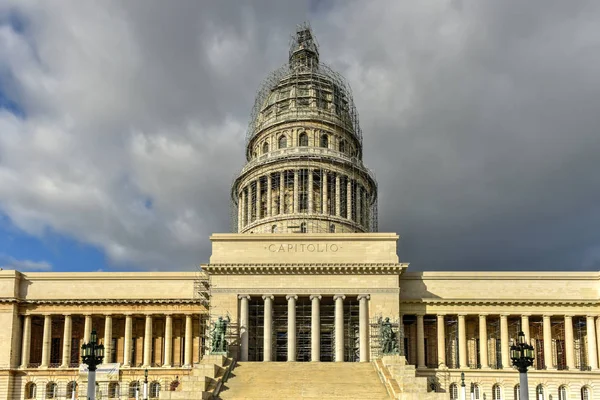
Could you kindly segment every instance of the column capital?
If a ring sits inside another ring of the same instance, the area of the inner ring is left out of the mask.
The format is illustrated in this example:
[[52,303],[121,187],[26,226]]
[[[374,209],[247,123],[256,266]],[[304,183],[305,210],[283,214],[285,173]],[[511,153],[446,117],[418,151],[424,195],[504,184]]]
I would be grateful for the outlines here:
[[313,294],[314,295],[310,295],[310,297],[309,297],[311,301],[315,299],[321,300],[322,298],[322,296],[321,295]]
[[338,299],[344,300],[346,297],[345,295],[341,294],[336,294],[333,296],[333,300],[336,301]]
[[437,316],[440,317],[444,317],[448,314],[445,312],[439,312],[434,314]]
[[545,319],[550,318],[554,315],[552,314],[543,314],[542,317]]
[[363,299],[368,300],[370,300],[370,295],[368,294],[360,294],[357,296],[357,300],[359,300],[359,301]]
[[457,313],[457,315],[460,319],[460,317],[464,318],[469,314],[465,313]]
[[242,300],[243,299],[251,300],[251,296],[247,294],[240,294],[239,296],[238,294],[238,299]]
[[152,318],[154,314],[150,312],[144,314],[146,318],[146,319],[151,318]]
[[274,296],[271,294],[266,294],[262,296],[262,299],[266,301],[267,299],[271,300],[274,300]]
[[419,312],[415,314],[419,319],[419,317],[422,318],[427,314],[423,312]]
[[572,319],[573,317],[573,315],[565,314],[564,317],[565,319],[569,318],[567,319]]
[[295,294],[290,294],[286,295],[286,297],[287,302],[288,301],[292,299],[295,300],[299,299],[298,298],[298,296]]
[[478,315],[481,320],[481,318],[485,318],[490,314],[486,313],[479,313]]
[[72,313],[63,313],[61,314],[65,317],[71,317],[72,315]]
[[103,315],[106,317],[112,317],[115,316],[111,313],[104,313]]
[[587,313],[586,318],[595,318],[599,315],[592,314],[588,314]]
[[531,316],[533,314],[529,313],[521,313],[521,315],[520,313],[521,317],[527,317],[527,318]]
[[511,314],[507,313],[500,313],[499,316],[504,318],[508,318]]

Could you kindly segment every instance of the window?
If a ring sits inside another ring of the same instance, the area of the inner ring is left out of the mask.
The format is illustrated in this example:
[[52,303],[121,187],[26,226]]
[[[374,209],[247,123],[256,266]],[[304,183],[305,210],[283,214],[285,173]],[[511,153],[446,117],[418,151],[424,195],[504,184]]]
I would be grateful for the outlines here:
[[160,389],[161,387],[159,382],[155,381],[154,381],[150,383],[149,390],[150,391],[149,395],[151,399],[158,399],[159,397]]
[[45,398],[48,399],[55,399],[57,396],[57,384],[54,382],[49,382],[46,386],[46,394]]
[[307,226],[305,222],[303,222],[302,224],[301,222],[300,228],[300,232],[303,233],[307,233]]
[[278,145],[280,149],[286,148],[287,146],[287,140],[286,136],[282,135],[279,139],[278,141]]
[[299,146],[308,146],[308,135],[304,132],[303,132],[299,135],[298,144],[299,142]]
[[344,140],[341,140],[339,144],[339,151],[343,153],[345,153],[346,149],[346,144]]
[[26,384],[25,389],[25,399],[34,399],[36,396],[36,386],[34,383],[30,382]]
[[514,399],[516,400],[520,400],[520,386],[518,383],[514,388]]
[[493,400],[502,400],[502,394],[500,385],[497,384],[493,386],[492,391]]
[[335,224],[331,224],[329,227],[329,232],[331,233],[335,233],[336,229]]
[[472,384],[471,392],[473,393],[473,398],[476,400],[480,400],[480,390],[478,385],[476,384]]
[[535,400],[544,400],[544,390],[542,385],[541,384],[536,387],[536,391],[537,399]]
[[588,387],[585,386],[581,388],[581,400],[590,400],[591,396],[590,395],[590,391]]
[[119,396],[119,387],[118,383],[114,382],[110,382],[108,386],[108,398],[118,398]]
[[450,400],[458,400],[458,386],[456,383],[452,383],[449,388],[450,398]]
[[128,397],[131,398],[135,399],[136,398],[136,394],[139,390],[139,382],[137,381],[133,381],[129,383],[129,386]]
[[268,153],[269,149],[269,145],[266,141],[263,145],[262,149],[262,153],[264,154]]
[[320,138],[320,147],[324,148],[328,148],[329,140],[328,135],[326,134],[322,134]]
[[77,383],[74,381],[72,381],[67,384],[67,394],[66,392],[67,398],[71,399],[73,396],[73,392],[75,392],[75,396],[77,399]]

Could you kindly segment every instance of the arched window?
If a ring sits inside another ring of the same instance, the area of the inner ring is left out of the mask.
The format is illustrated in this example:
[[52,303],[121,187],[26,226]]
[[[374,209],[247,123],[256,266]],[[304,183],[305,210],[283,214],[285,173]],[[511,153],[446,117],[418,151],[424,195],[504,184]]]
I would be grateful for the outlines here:
[[160,383],[158,381],[154,381],[150,383],[149,391],[150,391],[149,395],[151,399],[158,399],[161,387]]
[[32,382],[30,382],[26,384],[25,389],[25,399],[34,399],[36,396],[36,385]]
[[478,385],[477,384],[473,384],[472,393],[473,391],[473,398],[476,400],[480,400],[480,389]]
[[307,233],[307,225],[304,221],[302,224],[301,222],[300,228],[300,232],[303,233]]
[[542,385],[540,383],[536,388],[536,393],[537,397],[536,400],[543,400],[545,399],[544,394],[544,389]]
[[132,398],[135,399],[136,397],[136,392],[140,391],[139,390],[139,382],[137,381],[132,381],[129,383],[128,398]]
[[266,141],[263,145],[262,149],[262,153],[265,154],[269,152],[269,145]]
[[346,142],[343,140],[342,139],[339,143],[339,151],[343,153],[345,153],[346,149]]
[[558,392],[558,399],[561,400],[567,400],[567,392],[566,387],[567,386],[563,385],[559,387]]
[[169,386],[169,391],[176,391],[176,390],[179,385],[179,381],[177,380],[175,380],[171,382]]
[[48,382],[46,386],[46,394],[45,398],[48,399],[55,399],[57,396],[57,384],[54,382]]
[[458,400],[458,386],[456,383],[452,383],[449,388],[450,398],[450,400]]
[[278,147],[281,149],[286,148],[287,146],[287,139],[285,135],[283,135],[279,137],[278,143]]
[[500,385],[496,384],[495,384],[492,389],[492,392],[493,400],[502,400],[502,393]]
[[300,146],[308,146],[308,135],[304,132],[303,132],[299,135],[298,144]]
[[77,392],[76,394],[77,388],[77,382],[73,381],[72,381],[67,384],[67,392],[66,394],[68,399],[71,399],[73,396],[73,392],[75,392],[75,396],[77,399]]
[[329,232],[331,233],[335,233],[336,229],[335,224],[330,224],[329,228]]
[[320,138],[320,147],[324,148],[328,148],[329,140],[329,138],[327,134],[322,134]]
[[117,382],[110,382],[108,386],[108,398],[112,398],[111,399],[120,397],[119,396],[119,386]]
[[514,388],[514,399],[516,400],[520,400],[520,386],[518,383]]
[[590,393],[590,389],[586,386],[585,386],[581,388],[581,400],[590,400],[591,398]]

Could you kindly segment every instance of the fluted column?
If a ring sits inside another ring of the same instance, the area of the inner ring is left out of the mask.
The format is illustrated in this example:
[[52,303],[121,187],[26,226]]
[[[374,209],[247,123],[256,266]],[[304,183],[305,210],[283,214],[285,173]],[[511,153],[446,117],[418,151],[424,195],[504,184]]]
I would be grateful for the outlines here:
[[31,331],[31,315],[25,315],[24,318],[22,340],[21,363],[21,368],[27,368],[30,361],[30,353]]
[[589,363],[590,367],[594,370],[598,369],[598,355],[596,345],[596,329],[595,325],[594,316],[588,315],[586,318],[587,345]]
[[313,197],[314,193],[313,182],[314,177],[313,176],[314,170],[309,168],[308,173],[308,213],[313,213],[314,211],[314,201]]
[[258,220],[262,218],[262,209],[261,204],[262,200],[261,187],[261,181],[260,176],[256,181],[256,219]]
[[72,328],[72,319],[70,314],[65,314],[64,317],[63,340],[62,355],[62,362],[60,366],[62,368],[67,368],[70,363],[71,350]]
[[192,352],[193,348],[192,339],[192,314],[185,314],[185,339],[184,358],[184,362],[185,366],[190,367],[192,366]]
[[437,343],[438,361],[438,365],[440,368],[446,366],[445,341],[445,314],[437,314]]
[[485,369],[489,368],[488,357],[487,329],[487,323],[486,314],[479,314],[479,347],[481,368]]
[[267,362],[272,361],[273,333],[273,305],[274,295],[265,295],[261,297],[264,301],[264,330],[263,341],[264,339],[263,348],[263,361]]
[[465,314],[458,314],[458,325],[459,347],[459,357],[458,362],[460,368],[467,368],[467,346],[466,333]]
[[240,337],[240,361],[248,361],[249,351],[249,334],[248,330],[249,322],[249,304],[250,296],[245,294],[237,296],[240,300],[240,327],[239,331]]
[[568,369],[571,370],[575,368],[574,348],[573,325],[572,320],[572,316],[568,315],[564,315],[565,333],[565,348],[566,364]]
[[333,297],[335,304],[335,362],[344,362],[344,303],[345,295],[338,294]]
[[51,337],[52,315],[45,315],[44,318],[43,334],[42,347],[42,356],[41,361],[40,368],[45,368],[49,367],[50,359]]
[[145,318],[145,330],[144,337],[143,360],[143,367],[146,368],[151,366],[152,362],[151,358],[152,340],[152,314],[147,314]]
[[323,296],[317,295],[311,295],[310,299],[312,303],[311,316],[311,361],[320,361],[320,301]]
[[552,353],[552,344],[551,321],[551,315],[543,315],[543,338],[544,342],[543,346],[544,356],[544,363],[546,369],[554,369]]
[[171,314],[167,314],[165,317],[165,345],[164,362],[163,367],[172,367],[172,344],[173,340],[172,336],[173,322],[173,318]]
[[501,361],[503,369],[509,369],[511,366],[509,355],[509,344],[508,321],[508,314],[501,314],[500,316],[501,352]]
[[126,313],[125,318],[125,326],[124,347],[123,362],[123,366],[130,367],[132,363],[131,361],[132,351],[132,315]]
[[424,314],[417,314],[417,368],[426,368],[425,352],[424,323]]
[[85,314],[84,317],[85,317],[84,328],[84,333],[83,342],[86,343],[90,342],[91,338],[92,324],[92,318],[91,314]]
[[299,211],[299,172],[298,170],[294,170],[294,190],[293,207],[294,213],[298,213]]
[[341,186],[340,183],[340,176],[337,172],[335,175],[335,186],[336,190],[335,197],[335,216],[340,216],[341,214],[340,188]]
[[252,182],[248,182],[247,187],[247,192],[246,196],[247,202],[246,204],[247,208],[247,215],[246,219],[247,221],[247,225],[249,225],[252,221],[252,207],[253,203],[252,192]]
[[113,363],[112,356],[112,340],[113,334],[112,332],[113,328],[112,319],[112,315],[109,314],[105,316],[104,344],[104,363]]
[[351,219],[352,217],[352,197],[353,199],[352,192],[352,181],[348,176],[347,180],[346,203],[347,209],[346,211],[347,215],[347,219]]
[[322,213],[324,214],[328,214],[328,172],[324,171],[323,170],[322,179]]
[[266,209],[267,215],[265,215],[269,217],[273,215],[272,210],[272,176],[271,173],[267,174],[267,205]]
[[529,314],[523,314],[521,317],[521,330],[524,334],[525,336],[525,340],[527,344],[530,344],[530,339],[529,318]]
[[369,318],[368,301],[371,297],[367,294],[362,294],[357,297],[359,304],[359,358],[360,362],[369,362],[370,358],[369,351]]
[[286,295],[286,299],[288,302],[288,330],[287,334],[288,338],[287,347],[287,361],[296,361],[296,301],[298,299],[297,295]]
[[284,214],[285,212],[285,191],[286,187],[284,177],[284,171],[280,172],[279,191],[279,214]]

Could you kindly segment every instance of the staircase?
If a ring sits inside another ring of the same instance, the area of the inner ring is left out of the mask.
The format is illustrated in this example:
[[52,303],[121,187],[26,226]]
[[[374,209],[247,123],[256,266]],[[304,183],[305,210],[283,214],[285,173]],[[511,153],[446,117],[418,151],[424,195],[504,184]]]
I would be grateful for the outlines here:
[[381,359],[375,360],[375,366],[387,389],[393,399],[402,400],[446,400],[448,397],[446,393],[428,392],[428,383],[426,377],[417,377],[416,374],[415,366],[407,364],[404,357],[395,355],[397,356],[385,356]]
[[333,399],[356,400],[362,399],[383,400],[389,400],[390,398],[372,363],[356,363],[266,362],[238,362],[231,375],[219,393],[219,398],[223,400],[294,399]]
[[214,391],[222,384],[222,378],[227,375],[228,370],[230,370],[232,364],[232,360],[219,355],[209,355],[203,357],[202,361],[191,369],[189,374],[181,376],[180,383],[176,391],[161,391],[159,395],[159,400],[205,400],[212,399]]

